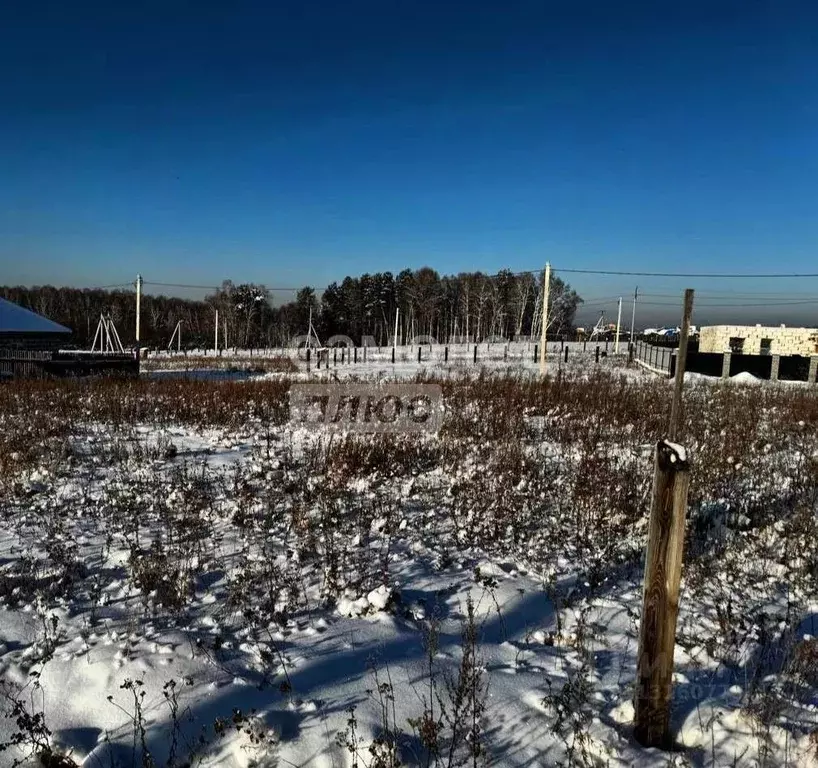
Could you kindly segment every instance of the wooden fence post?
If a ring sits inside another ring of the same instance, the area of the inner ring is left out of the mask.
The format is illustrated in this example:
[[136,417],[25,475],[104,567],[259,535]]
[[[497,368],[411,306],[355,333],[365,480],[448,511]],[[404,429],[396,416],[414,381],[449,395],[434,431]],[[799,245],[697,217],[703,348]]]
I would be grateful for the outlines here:
[[477,344],[475,344],[473,350],[473,361],[476,365],[477,361]]
[[684,296],[683,315],[680,335],[678,356],[676,364],[673,398],[672,400],[669,430],[670,440],[676,440],[681,417],[682,395],[686,365],[689,330],[692,317],[694,294],[693,289],[686,289]]
[[653,491],[648,536],[638,658],[635,707],[635,738],[645,746],[665,747],[669,745],[669,724],[676,625],[678,610],[685,521],[689,483],[689,466],[684,448],[661,440],[656,447]]
[[[685,448],[673,442],[662,440],[656,444],[653,486],[646,555],[635,702],[635,737],[643,746],[666,747],[670,742],[669,725],[676,628],[678,612],[689,480],[689,464]],[[685,292],[679,352],[677,357],[669,429],[670,440],[676,440],[680,428],[683,386],[694,292],[688,288]]]

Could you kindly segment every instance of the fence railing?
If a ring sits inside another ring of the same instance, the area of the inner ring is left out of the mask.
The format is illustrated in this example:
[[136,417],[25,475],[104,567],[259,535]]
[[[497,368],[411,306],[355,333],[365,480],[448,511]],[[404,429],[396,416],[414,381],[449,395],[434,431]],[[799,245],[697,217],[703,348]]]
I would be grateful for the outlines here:
[[31,378],[44,378],[43,362],[52,359],[53,353],[49,351],[12,349],[0,349],[0,378],[14,378],[18,377]]
[[98,354],[84,352],[8,349],[0,347],[0,379],[32,379],[94,376],[95,375],[119,375],[132,376],[139,374],[139,361],[134,354]]
[[669,347],[652,345],[642,341],[637,341],[635,345],[634,358],[640,365],[657,373],[661,373],[671,377],[675,370],[675,361],[676,349]]

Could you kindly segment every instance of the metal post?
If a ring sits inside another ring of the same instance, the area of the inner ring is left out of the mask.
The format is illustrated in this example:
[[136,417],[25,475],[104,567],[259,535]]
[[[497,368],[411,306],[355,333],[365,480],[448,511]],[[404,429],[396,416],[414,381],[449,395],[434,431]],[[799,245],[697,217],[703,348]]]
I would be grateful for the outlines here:
[[614,355],[619,353],[620,332],[621,324],[622,298],[620,297],[618,301],[618,309],[617,320]]
[[636,304],[638,296],[638,285],[635,289],[634,293],[632,309],[631,327],[630,332],[630,344],[633,345],[635,336],[635,318]]

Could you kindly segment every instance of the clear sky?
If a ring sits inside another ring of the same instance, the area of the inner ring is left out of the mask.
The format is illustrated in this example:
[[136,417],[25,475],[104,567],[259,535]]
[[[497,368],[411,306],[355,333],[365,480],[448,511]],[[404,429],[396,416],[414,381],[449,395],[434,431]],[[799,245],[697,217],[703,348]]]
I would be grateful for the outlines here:
[[[429,265],[443,272],[536,268],[542,265],[683,271],[818,271],[818,3],[688,1],[452,2],[327,0],[283,2],[10,2],[0,5],[0,283],[108,284],[131,280],[137,271],[156,281],[214,284],[227,277],[276,285],[325,284],[346,274]],[[611,281],[574,279],[586,296],[632,290],[631,279]],[[818,295],[818,280],[808,284],[718,285],[710,290],[795,288]]]

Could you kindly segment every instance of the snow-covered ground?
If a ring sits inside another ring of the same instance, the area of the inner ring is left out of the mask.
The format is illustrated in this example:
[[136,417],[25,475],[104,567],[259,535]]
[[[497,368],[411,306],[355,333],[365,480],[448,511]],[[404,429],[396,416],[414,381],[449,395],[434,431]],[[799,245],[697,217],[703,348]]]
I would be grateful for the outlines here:
[[[52,751],[83,765],[327,766],[462,765],[811,765],[818,756],[818,610],[817,595],[818,403],[811,392],[769,388],[690,387],[685,438],[695,464],[678,640],[672,724],[678,751],[646,750],[632,738],[633,696],[652,444],[663,428],[668,383],[606,357],[597,367],[574,349],[562,377],[545,387],[526,374],[508,378],[507,357],[483,365],[481,378],[463,378],[457,359],[445,371],[446,420],[440,434],[332,437],[287,421],[275,404],[287,394],[283,373],[244,383],[149,381],[85,388],[70,384],[1,393],[0,498],[0,712],[0,741],[20,741],[0,755],[0,765]],[[414,376],[432,366],[385,358],[329,371],[374,378]],[[318,379],[303,364],[292,380]]]

